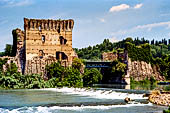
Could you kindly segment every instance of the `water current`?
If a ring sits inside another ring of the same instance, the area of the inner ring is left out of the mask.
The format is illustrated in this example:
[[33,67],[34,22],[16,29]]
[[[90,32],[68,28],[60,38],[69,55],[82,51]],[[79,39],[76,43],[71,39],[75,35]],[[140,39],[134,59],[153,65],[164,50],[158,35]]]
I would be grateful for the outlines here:
[[[147,97],[143,97],[144,93],[147,93],[147,91],[137,90],[118,89],[108,88],[90,88],[92,89],[84,88],[68,88],[64,87],[66,88],[60,88],[38,89],[32,89],[4,90],[0,90],[0,113],[162,113],[162,109],[167,109],[167,107],[160,106],[152,104],[153,103],[148,102]],[[127,96],[128,97],[135,101],[133,101],[129,103],[125,103],[124,100]]]

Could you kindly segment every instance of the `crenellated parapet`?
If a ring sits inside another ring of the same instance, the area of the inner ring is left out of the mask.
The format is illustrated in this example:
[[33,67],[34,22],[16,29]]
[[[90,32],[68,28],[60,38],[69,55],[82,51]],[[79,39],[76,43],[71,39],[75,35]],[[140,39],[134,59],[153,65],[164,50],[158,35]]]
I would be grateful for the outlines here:
[[24,29],[27,30],[37,30],[41,31],[42,30],[55,30],[59,32],[64,31],[72,31],[74,25],[74,21],[72,19],[66,20],[55,20],[47,19],[49,20],[41,19],[30,19],[24,18]]

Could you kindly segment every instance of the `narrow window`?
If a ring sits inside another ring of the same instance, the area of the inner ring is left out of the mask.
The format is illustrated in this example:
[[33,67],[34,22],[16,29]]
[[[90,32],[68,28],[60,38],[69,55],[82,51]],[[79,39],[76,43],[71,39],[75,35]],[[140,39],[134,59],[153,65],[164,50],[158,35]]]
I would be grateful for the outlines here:
[[62,37],[64,36],[60,36],[60,43],[61,45],[65,45],[67,41],[67,40]]
[[45,43],[45,37],[46,36],[42,35],[42,43]]
[[32,29],[34,29],[34,22],[32,22]]
[[40,26],[39,25],[38,29],[41,33],[42,30],[42,27]]

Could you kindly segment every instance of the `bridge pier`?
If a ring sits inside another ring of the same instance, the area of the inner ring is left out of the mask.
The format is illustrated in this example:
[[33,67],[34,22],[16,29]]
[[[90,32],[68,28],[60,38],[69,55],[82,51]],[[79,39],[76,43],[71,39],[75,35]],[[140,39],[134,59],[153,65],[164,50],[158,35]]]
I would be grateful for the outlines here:
[[130,76],[128,71],[126,75],[125,74],[125,79],[124,79],[127,85],[130,85]]

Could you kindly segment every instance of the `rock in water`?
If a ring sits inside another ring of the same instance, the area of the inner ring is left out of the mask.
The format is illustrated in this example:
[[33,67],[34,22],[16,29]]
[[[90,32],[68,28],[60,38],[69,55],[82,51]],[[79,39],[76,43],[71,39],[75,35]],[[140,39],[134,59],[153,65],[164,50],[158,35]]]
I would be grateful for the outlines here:
[[131,99],[127,97],[123,100],[127,103],[131,101]]

